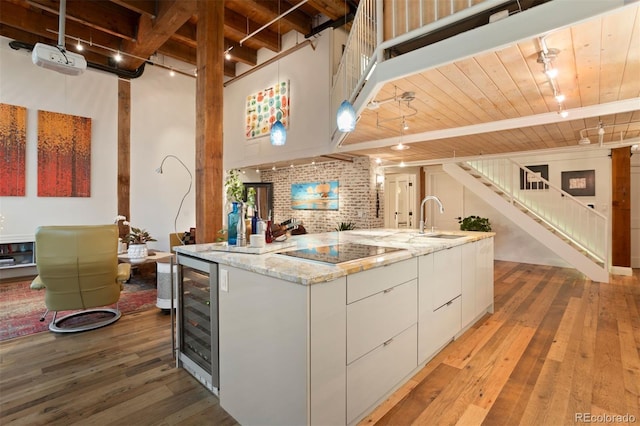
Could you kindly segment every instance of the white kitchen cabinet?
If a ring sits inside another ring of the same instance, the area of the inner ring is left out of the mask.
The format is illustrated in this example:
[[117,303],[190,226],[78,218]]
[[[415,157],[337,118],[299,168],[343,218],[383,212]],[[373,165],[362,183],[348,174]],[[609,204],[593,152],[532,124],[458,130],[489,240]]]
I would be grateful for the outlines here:
[[440,349],[453,339],[461,328],[461,297],[457,297],[435,311],[426,311],[420,316],[419,329],[420,333],[418,341],[418,361],[423,362],[430,358]]
[[417,323],[417,280],[413,279],[409,282],[386,289],[376,294],[348,305],[347,310],[347,365],[398,334],[412,325]]
[[407,282],[417,277],[417,258],[412,258],[396,263],[390,264],[360,272],[348,276],[347,285],[347,303],[351,303],[382,291],[399,284]]
[[461,272],[461,323],[463,328],[475,319],[477,314],[476,299],[476,294],[477,290],[476,286],[477,266],[477,241],[461,246],[462,257]]
[[461,305],[462,277],[461,267],[462,261],[462,246],[456,246],[451,248],[420,257],[418,261],[418,292],[419,296],[418,311],[418,362],[424,362],[455,336],[461,328]]
[[457,297],[461,294],[461,282],[462,246],[456,246],[433,253],[434,258],[433,269],[433,275],[428,281],[431,287],[433,296],[432,303],[432,309],[435,310]]
[[370,410],[373,405],[387,394],[394,386],[415,369],[417,365],[416,352],[416,337],[417,327],[415,324],[409,328],[393,338],[379,346],[347,367],[347,424],[351,423],[360,416]]
[[476,301],[476,312],[478,315],[484,312],[488,312],[493,313],[494,293],[494,238],[487,238],[477,241],[474,245],[476,248],[476,293],[475,297]]

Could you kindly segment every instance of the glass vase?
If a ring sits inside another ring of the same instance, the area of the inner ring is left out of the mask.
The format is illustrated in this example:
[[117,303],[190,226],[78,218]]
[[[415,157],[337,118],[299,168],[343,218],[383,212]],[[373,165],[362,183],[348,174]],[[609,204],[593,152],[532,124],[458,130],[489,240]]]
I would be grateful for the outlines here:
[[237,202],[232,202],[232,211],[228,213],[228,227],[227,231],[228,237],[228,245],[237,245],[237,226],[239,218],[238,205],[240,204]]

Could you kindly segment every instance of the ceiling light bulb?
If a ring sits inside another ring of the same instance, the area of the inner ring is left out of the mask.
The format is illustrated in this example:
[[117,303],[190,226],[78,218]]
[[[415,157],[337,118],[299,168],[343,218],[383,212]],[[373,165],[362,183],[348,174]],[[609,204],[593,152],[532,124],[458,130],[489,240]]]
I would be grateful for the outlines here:
[[376,158],[375,160],[376,164],[381,164],[382,162],[383,161],[379,158]]
[[78,42],[76,46],[77,51],[83,51],[83,46],[80,41],[79,39]]
[[274,165],[272,168],[273,172],[274,171],[276,170],[276,166]]
[[254,170],[257,172],[255,173],[260,173],[260,170],[258,169]]
[[231,60],[231,56],[229,52],[226,52],[225,55],[225,59],[227,60]]
[[172,68],[170,71],[170,75],[171,77],[175,76],[175,72]]
[[564,118],[568,117],[569,113],[565,110],[563,109],[559,111],[559,115],[563,118]]
[[548,77],[554,79],[552,78],[556,78],[558,75],[558,70],[554,68],[548,68],[545,72]]
[[402,162],[398,165],[401,167],[405,167],[405,165],[404,161],[400,161]]
[[115,54],[114,59],[116,62],[120,62],[122,60],[122,56],[119,51]]
[[559,93],[555,95],[556,102],[557,101],[559,103],[563,102],[565,99],[565,95],[561,94],[563,93]]
[[405,122],[403,122],[403,130],[408,130],[409,128],[408,124]]

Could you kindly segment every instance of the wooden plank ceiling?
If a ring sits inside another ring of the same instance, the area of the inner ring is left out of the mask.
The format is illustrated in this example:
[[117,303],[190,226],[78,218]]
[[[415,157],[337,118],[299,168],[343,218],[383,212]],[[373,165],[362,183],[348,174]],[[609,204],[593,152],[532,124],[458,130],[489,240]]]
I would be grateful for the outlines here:
[[[157,65],[165,65],[153,55],[177,59],[194,67],[185,72],[195,71],[196,53],[197,0],[66,0],[66,48],[75,52],[79,41],[84,47],[82,53],[88,62],[129,71],[134,71],[149,59]],[[225,76],[235,77],[235,64],[240,62],[253,67],[257,63],[257,49],[264,48],[276,52],[282,44],[278,38],[292,30],[309,36],[320,22],[328,21],[344,22],[345,9],[355,11],[359,0],[310,0],[247,40],[241,46],[240,41],[248,35],[297,5],[302,0],[224,0],[225,6],[224,35],[226,47],[230,56],[225,65]],[[58,37],[60,0],[0,0],[0,35],[29,44],[40,42],[56,46]],[[117,63],[112,58],[117,51],[122,53],[123,59]]]
[[[603,144],[640,137],[640,7],[636,4],[546,35],[544,41],[547,47],[559,50],[552,66],[558,69],[557,86],[565,96],[564,107],[571,112],[581,112],[582,118],[560,118],[552,87],[538,58],[541,50],[540,38],[530,39],[501,49],[460,60],[386,83],[374,97],[379,105],[370,104],[361,114],[355,130],[344,139],[340,150],[379,158],[387,165],[474,156],[576,146],[582,136],[588,136],[593,145],[599,142],[598,127],[603,123]],[[604,104],[615,105],[625,101],[632,106],[626,111],[602,115],[597,108]],[[514,120],[518,125],[511,129],[500,128],[504,120]],[[410,103],[402,100],[405,92],[416,97]],[[410,148],[405,150],[390,149],[400,142]]]
[[[588,136],[593,144],[598,142],[598,127],[602,122],[604,143],[640,136],[640,105],[627,111],[611,113],[591,112],[578,118],[557,119],[558,106],[539,59],[540,39],[536,38],[388,82],[375,95],[374,100],[388,100],[413,91],[414,100],[381,102],[377,109],[364,109],[354,132],[346,137],[338,151],[342,156],[365,155],[379,158],[388,165],[461,157],[575,146],[582,135]],[[184,73],[194,72],[196,62],[197,0],[67,0],[66,24],[67,48],[74,51],[79,40],[84,46],[83,54],[89,62],[133,72],[149,59],[162,67],[165,56],[193,66]],[[570,111],[639,99],[640,90],[640,9],[636,4],[546,35],[545,44],[559,52],[553,63],[558,70],[557,85],[566,98],[563,105]],[[224,36],[231,59],[225,62],[225,76],[234,77],[236,63],[256,66],[258,49],[279,50],[279,36],[293,30],[309,36],[326,20],[345,23],[345,12],[353,13],[359,0],[310,0],[239,45],[244,38],[303,0],[225,0]],[[29,44],[40,42],[57,45],[59,0],[0,0],[0,35]],[[500,128],[504,120],[521,120],[515,128]],[[410,149],[397,152],[389,147],[403,141]],[[125,54],[121,62],[115,63],[112,56],[117,50]],[[275,167],[287,167],[295,162],[288,161]]]

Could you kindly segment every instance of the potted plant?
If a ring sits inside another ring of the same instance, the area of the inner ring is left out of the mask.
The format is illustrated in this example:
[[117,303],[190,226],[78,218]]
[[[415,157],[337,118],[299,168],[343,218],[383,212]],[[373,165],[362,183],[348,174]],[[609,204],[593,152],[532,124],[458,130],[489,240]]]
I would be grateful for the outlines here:
[[472,215],[464,218],[459,217],[457,218],[460,225],[460,230],[467,231],[471,231],[490,232],[492,229],[488,218],[484,218]]
[[355,224],[354,224],[351,222],[340,222],[338,226],[338,227],[335,228],[335,231],[345,231],[352,230],[356,229]]
[[134,227],[130,227],[129,233],[124,237],[128,243],[127,255],[131,259],[145,259],[148,255],[148,250],[146,242],[157,241],[144,229]]
[[244,218],[240,218],[240,213],[243,209],[239,210],[239,206],[242,202],[244,190],[244,186],[240,178],[240,171],[237,169],[232,169],[228,171],[225,181],[225,190],[227,201],[232,204],[232,208],[227,217],[227,235],[229,245],[236,245],[238,233],[237,228],[240,220],[244,221]]

